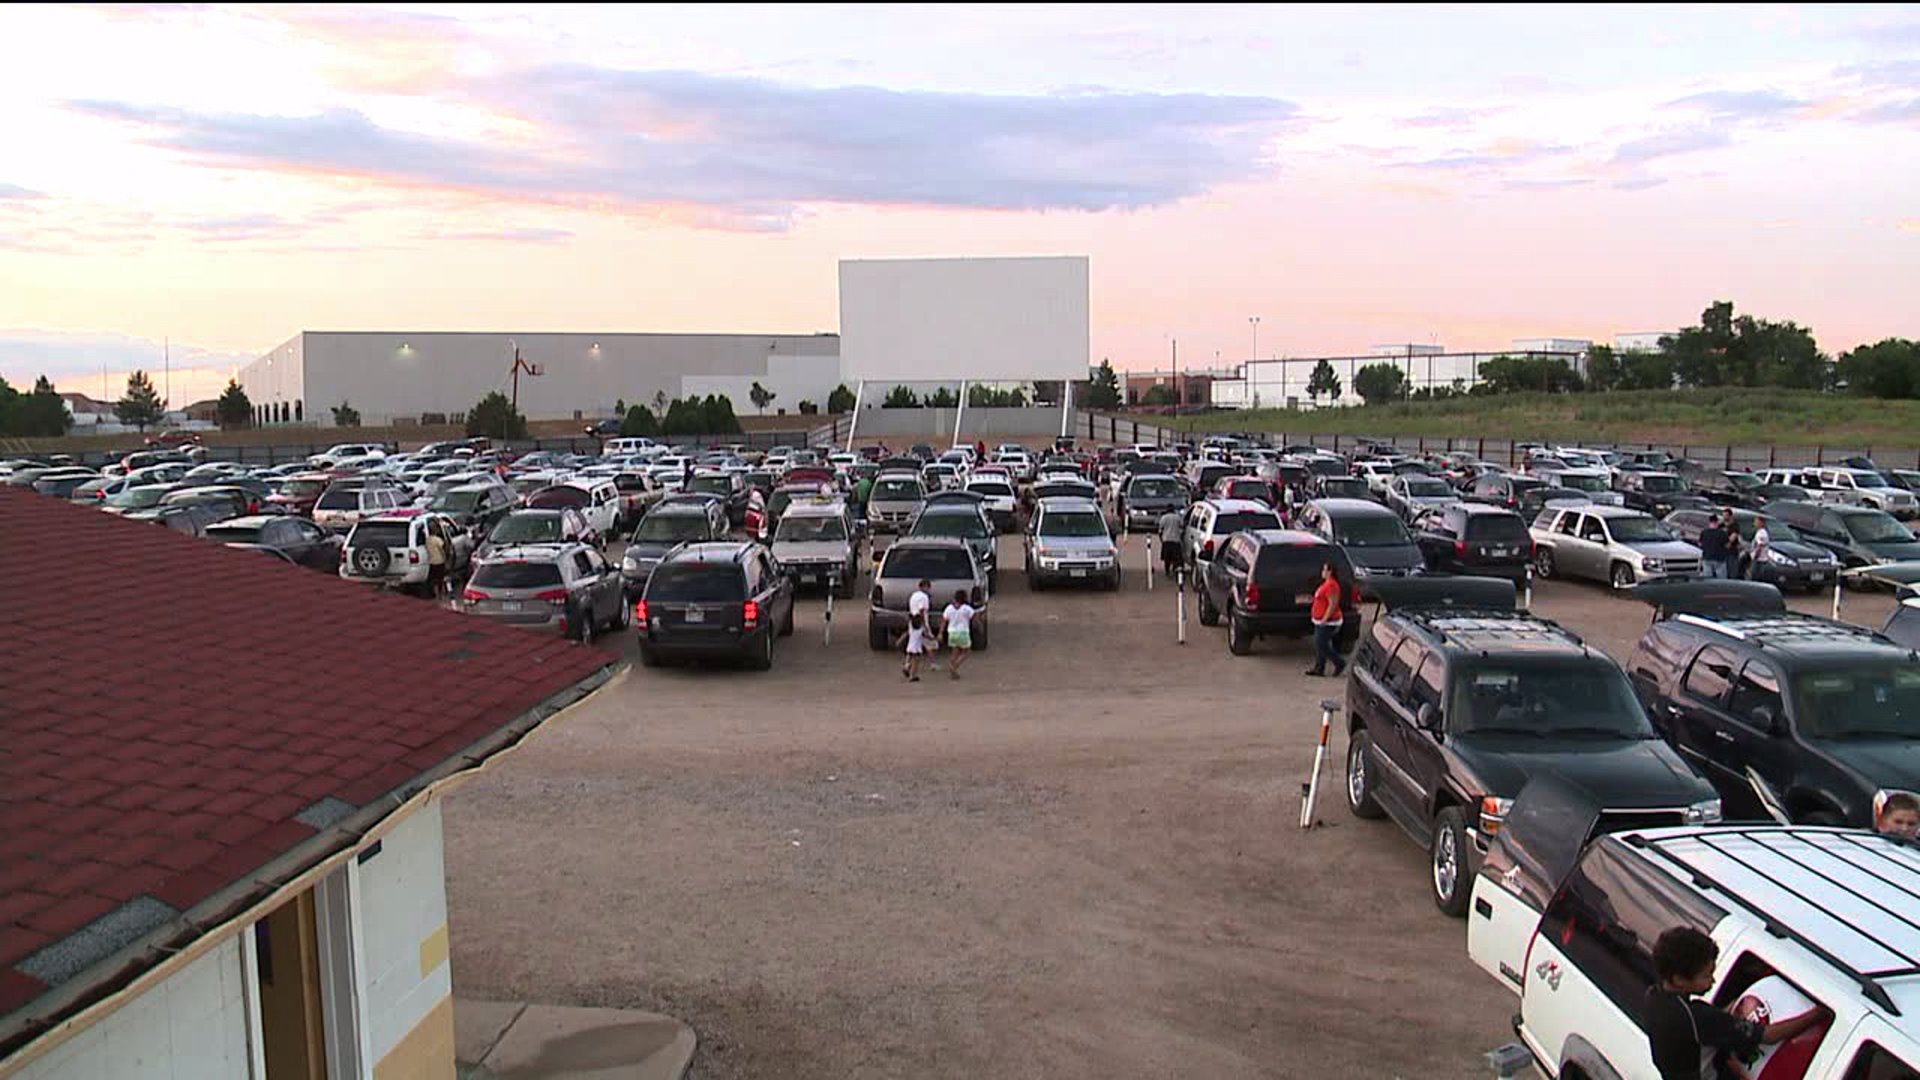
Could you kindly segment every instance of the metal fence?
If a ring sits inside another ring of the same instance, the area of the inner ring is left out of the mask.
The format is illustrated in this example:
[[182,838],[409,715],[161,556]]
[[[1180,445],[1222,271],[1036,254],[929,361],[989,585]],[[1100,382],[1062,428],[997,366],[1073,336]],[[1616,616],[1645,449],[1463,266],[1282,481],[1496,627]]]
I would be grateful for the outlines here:
[[[1623,450],[1659,450],[1709,467],[1732,471],[1830,464],[1855,456],[1872,458],[1883,467],[1920,469],[1920,449],[1877,449],[1869,445],[1797,446],[1736,446],[1694,443],[1618,443],[1584,441],[1578,445],[1598,449]],[[1406,437],[1387,439],[1345,434],[1313,434],[1277,432],[1257,435],[1270,446],[1303,445],[1345,453],[1365,444],[1388,442],[1404,452],[1465,452],[1482,460],[1513,467],[1523,463],[1525,440],[1478,437]],[[1147,443],[1165,444],[1202,438],[1203,434],[1182,431],[1123,416],[1080,414],[1074,430],[1093,440],[1116,444]]]
[[[230,461],[248,465],[265,466],[302,462],[339,444],[334,441],[322,442],[292,442],[252,445],[214,445],[205,447],[207,460]],[[724,445],[744,445],[752,449],[770,449],[779,445],[797,446],[807,442],[809,436],[801,430],[745,433],[663,436],[656,437],[657,441],[673,445],[711,446]],[[495,446],[519,452],[548,451],[581,454],[599,454],[603,440],[581,435],[523,440],[492,440]],[[130,454],[150,448],[143,447],[131,449],[95,450],[67,454],[81,464],[96,467],[120,461]]]

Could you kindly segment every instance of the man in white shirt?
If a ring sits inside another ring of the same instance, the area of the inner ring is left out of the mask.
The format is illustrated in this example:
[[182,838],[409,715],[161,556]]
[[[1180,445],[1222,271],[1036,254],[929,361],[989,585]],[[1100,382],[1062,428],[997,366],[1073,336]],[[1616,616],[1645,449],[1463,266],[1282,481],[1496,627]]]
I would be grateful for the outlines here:
[[[935,646],[938,639],[932,632],[931,619],[931,581],[923,578],[917,585],[915,592],[911,594],[909,601],[909,626],[912,622],[912,617],[916,614],[922,616],[923,623],[928,629],[927,638],[929,653]],[[938,664],[929,659],[929,667],[938,671]]]

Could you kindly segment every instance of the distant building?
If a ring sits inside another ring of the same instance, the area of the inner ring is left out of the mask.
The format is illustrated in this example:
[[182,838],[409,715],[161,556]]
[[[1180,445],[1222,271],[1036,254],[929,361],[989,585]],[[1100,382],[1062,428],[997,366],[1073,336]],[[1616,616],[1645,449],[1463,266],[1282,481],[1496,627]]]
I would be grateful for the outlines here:
[[1148,393],[1154,386],[1166,386],[1171,393],[1177,376],[1182,405],[1205,405],[1211,402],[1211,387],[1216,380],[1234,378],[1238,373],[1231,368],[1182,368],[1177,371],[1167,370],[1134,371],[1124,373],[1124,403],[1130,406],[1145,404]]
[[1617,334],[1614,338],[1613,347],[1617,352],[1649,352],[1660,351],[1660,338],[1673,335],[1674,331],[1653,331]]
[[1525,353],[1574,353],[1583,354],[1591,349],[1593,342],[1587,339],[1536,338],[1512,340],[1512,346],[1515,351]]
[[205,399],[187,405],[182,411],[187,421],[210,423],[218,423],[218,399]]
[[1443,355],[1447,352],[1443,345],[1433,344],[1403,343],[1405,344],[1378,344],[1370,347],[1369,355],[1378,357]]

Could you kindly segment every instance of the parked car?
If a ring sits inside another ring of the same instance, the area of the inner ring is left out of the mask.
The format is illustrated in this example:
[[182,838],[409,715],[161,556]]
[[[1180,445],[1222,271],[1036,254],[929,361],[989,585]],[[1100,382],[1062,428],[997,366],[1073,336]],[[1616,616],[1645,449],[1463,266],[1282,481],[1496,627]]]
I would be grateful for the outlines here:
[[1355,476],[1315,476],[1305,489],[1308,499],[1373,499],[1373,495],[1365,480]]
[[1257,502],[1277,511],[1281,504],[1280,490],[1274,482],[1257,476],[1234,474],[1217,479],[1207,493],[1209,498]]
[[1603,468],[1582,468],[1563,467],[1531,470],[1531,475],[1543,481],[1546,487],[1576,492],[1586,500],[1598,505],[1624,505],[1625,499],[1622,493],[1613,489],[1609,471]]
[[1699,549],[1679,539],[1673,531],[1647,514],[1627,508],[1586,505],[1543,509],[1533,522],[1529,532],[1534,543],[1535,575],[1541,578],[1580,577],[1606,582],[1619,589],[1662,578],[1700,575],[1703,566]]
[[[1811,591],[1831,586],[1839,569],[1838,560],[1826,549],[1808,542],[1783,520],[1751,511],[1728,508],[1734,516],[1740,542],[1739,555],[1733,567],[1734,576],[1761,581],[1784,589],[1791,588]],[[1697,546],[1700,534],[1714,512],[1702,510],[1678,510],[1668,515],[1664,522],[1682,539]],[[1752,562],[1754,537],[1762,520],[1766,525],[1769,536],[1769,554],[1756,569]]]
[[1913,492],[1894,484],[1877,472],[1866,469],[1823,467],[1814,471],[1821,483],[1821,501],[1838,504],[1863,506],[1883,511],[1898,519],[1911,520],[1920,516],[1920,505]]
[[449,488],[431,496],[425,503],[425,509],[448,516],[460,528],[476,536],[486,536],[519,505],[518,497],[509,486],[497,482],[477,482]]
[[1757,493],[1763,482],[1752,472],[1712,470],[1699,470],[1690,477],[1695,490],[1715,505],[1753,510],[1759,509],[1767,499]]
[[204,537],[234,547],[263,547],[280,552],[291,562],[307,568],[334,574],[341,564],[344,541],[339,535],[327,532],[307,519],[285,515],[255,515],[235,518],[212,524],[204,530]]
[[209,525],[258,512],[258,503],[250,494],[239,489],[208,487],[175,487],[150,507],[126,511],[123,516],[129,519],[161,522],[189,535],[202,536]]
[[737,528],[744,524],[749,498],[745,472],[699,471],[685,490],[689,492],[699,492],[712,494],[722,497],[730,526]]
[[656,666],[664,659],[741,659],[759,671],[772,667],[775,637],[794,633],[793,582],[765,546],[753,542],[727,541],[685,545],[669,553],[649,579],[641,599],[633,606],[633,622],[638,632],[640,657],[643,666]]
[[936,615],[956,593],[965,592],[976,612],[971,625],[973,650],[985,650],[989,644],[991,591],[988,587],[986,572],[964,541],[948,538],[902,538],[889,546],[876,565],[870,599],[868,625],[868,645],[875,650],[888,650],[894,638],[907,629],[909,601],[920,580],[930,581],[930,595]]
[[1039,590],[1050,584],[1095,580],[1111,591],[1120,588],[1123,574],[1118,547],[1097,501],[1071,497],[1055,497],[1037,501],[1023,538],[1024,566],[1030,590]]
[[427,538],[436,533],[446,545],[448,579],[457,579],[467,572],[474,548],[474,538],[445,515],[416,509],[403,509],[365,516],[348,533],[338,568],[340,578],[396,588],[419,590],[429,585],[431,568]]
[[727,538],[727,525],[724,510],[716,500],[702,499],[697,501],[656,505],[642,520],[627,545],[620,566],[627,598],[631,601],[638,598],[653,570],[671,551],[683,545],[720,542]]
[[1523,584],[1533,557],[1533,545],[1526,521],[1517,513],[1500,507],[1471,503],[1458,503],[1428,511],[1415,520],[1412,531],[1427,570],[1455,575],[1495,577]]
[[1245,529],[1278,529],[1282,527],[1278,516],[1267,504],[1245,500],[1207,499],[1192,504],[1187,510],[1183,535],[1184,558],[1196,581],[1203,577],[1216,553],[1231,535]]
[[[617,535],[630,532],[644,515],[664,494],[661,488],[644,469],[635,468],[614,473],[610,477],[618,493],[619,501],[615,529]],[[747,474],[750,488],[753,474]]]
[[979,500],[951,501],[942,497],[965,493],[947,492],[931,497],[916,514],[903,535],[907,537],[950,537],[965,541],[973,551],[976,560],[986,573],[989,592],[998,592],[997,533],[981,508]]
[[1528,491],[1548,486],[1541,480],[1534,477],[1487,472],[1474,478],[1466,490],[1464,497],[1469,501],[1479,502],[1524,512],[1520,501]]
[[982,508],[997,531],[1003,532],[1011,531],[1015,526],[1017,501],[1015,490],[1010,481],[997,476],[975,473],[964,489],[983,497]]
[[386,459],[386,451],[382,445],[370,443],[345,443],[336,445],[321,453],[310,456],[306,463],[314,469],[323,470],[347,467],[360,467]]
[[1614,484],[1626,507],[1656,518],[1663,517],[1676,508],[1676,498],[1685,494],[1685,488],[1678,476],[1668,472],[1636,471],[1623,471],[1616,478]]
[[1417,515],[1426,510],[1461,502],[1461,496],[1442,480],[1423,474],[1395,475],[1386,488],[1385,505],[1405,522],[1412,522]]
[[1135,474],[1125,481],[1116,498],[1116,514],[1124,532],[1154,531],[1161,516],[1170,511],[1186,511],[1190,501],[1187,491],[1174,476],[1163,474]]
[[1711,779],[1737,816],[1766,819],[1776,810],[1796,823],[1871,827],[1876,798],[1892,790],[1920,791],[1920,667],[1911,650],[1857,625],[1789,611],[1771,585],[1743,582],[1695,582],[1642,587],[1636,594],[1656,607],[1656,620],[1641,638],[1627,664],[1636,692],[1662,735]]
[[80,468],[70,468],[50,471],[39,476],[32,484],[32,490],[40,494],[63,499],[70,498],[73,493],[84,485],[108,480],[92,469]]
[[476,558],[484,558],[501,548],[549,544],[566,546],[595,543],[594,535],[584,516],[576,509],[567,507],[556,509],[523,509],[511,511],[503,517],[486,533],[476,549]]
[[1797,530],[1802,538],[1829,551],[1847,568],[1915,560],[1920,560],[1920,542],[1911,531],[1885,512],[1866,508],[1790,501],[1768,503],[1763,511],[1769,516],[1781,519]]
[[[1429,853],[1431,897],[1442,912],[1464,916],[1480,860],[1530,778],[1551,772],[1589,791],[1602,808],[1640,822],[1717,822],[1722,808],[1713,788],[1657,737],[1620,666],[1570,631],[1548,620],[1514,610],[1514,590],[1510,582],[1460,578],[1388,583],[1381,588],[1386,607],[1359,644],[1347,688],[1347,797],[1350,810],[1361,819],[1390,816]],[[1392,589],[1408,585],[1402,600]]]
[[1321,499],[1308,502],[1295,516],[1295,526],[1342,547],[1350,560],[1355,575],[1363,584],[1373,579],[1417,575],[1425,571],[1425,558],[1403,522],[1390,510],[1378,503],[1367,500]]
[[111,496],[136,485],[126,477],[97,477],[73,488],[68,494],[69,501],[79,504],[99,507]]
[[498,548],[476,563],[458,601],[462,612],[528,628],[560,631],[573,640],[590,640],[600,632],[628,627],[631,611],[622,594],[620,575],[591,544],[556,545]]
[[1920,894],[1920,867],[1909,845],[1888,837],[1820,829],[1641,828],[1610,832],[1589,799],[1565,785],[1536,781],[1521,796],[1473,885],[1467,949],[1474,962],[1520,998],[1512,1027],[1543,1075],[1571,1078],[1656,1077],[1644,1003],[1658,980],[1653,945],[1668,929],[1687,926],[1713,938],[1719,954],[1704,1001],[1729,1011],[1766,1001],[1764,1020],[1778,1021],[1816,1005],[1829,1010],[1822,1022],[1792,1039],[1762,1048],[1771,1057],[1746,1064],[1747,1076],[1801,1080],[1905,1080],[1920,1075],[1920,1046],[1911,1019],[1920,999],[1909,956],[1920,955],[1920,930],[1902,898]]
[[406,504],[397,490],[389,486],[360,480],[336,480],[331,483],[315,502],[311,517],[317,525],[337,533],[348,533],[364,517],[400,509]]
[[875,533],[902,531],[911,521],[925,500],[928,488],[917,473],[891,472],[883,471],[876,479],[868,499],[867,514],[870,530]]
[[[1314,592],[1320,587],[1323,566],[1332,562],[1343,581],[1352,581],[1352,568],[1344,550],[1321,537],[1296,530],[1261,528],[1240,531],[1228,537],[1218,557],[1209,562],[1197,582],[1198,616],[1202,626],[1214,626],[1226,620],[1228,650],[1235,655],[1248,655],[1257,639],[1268,636],[1309,637],[1313,631],[1311,612]],[[1350,652],[1361,626],[1358,590],[1349,588],[1341,600],[1346,619],[1337,641],[1341,653]]]
[[815,501],[799,502],[789,506],[773,533],[772,554],[798,585],[837,586],[837,596],[851,599],[856,593],[861,566],[860,558],[861,534],[849,505],[845,500],[823,498]]
[[[596,546],[603,547],[616,531],[620,510],[619,491],[609,478],[580,478],[561,482],[539,490],[527,496],[525,506],[534,509],[574,508],[582,514],[594,536]],[[701,476],[696,475],[695,484],[701,482]]]

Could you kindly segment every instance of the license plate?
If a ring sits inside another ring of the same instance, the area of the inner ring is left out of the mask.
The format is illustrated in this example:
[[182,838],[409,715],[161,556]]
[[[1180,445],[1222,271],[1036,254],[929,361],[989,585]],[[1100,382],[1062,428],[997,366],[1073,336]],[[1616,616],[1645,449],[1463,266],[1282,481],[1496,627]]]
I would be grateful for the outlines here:
[[1487,553],[1491,557],[1507,557],[1513,555],[1513,550],[1509,548],[1494,548]]
[[1069,570],[1069,576],[1075,578],[1083,578],[1087,575],[1087,571],[1082,568],[1074,568]]
[[501,605],[501,610],[505,613],[517,613],[522,610],[522,606],[521,602],[515,601],[504,601]]
[[1826,574],[1823,572],[1814,572],[1809,575],[1809,580],[1816,583],[1826,581]]
[[685,617],[685,621],[689,623],[704,623],[706,620],[706,614],[702,609],[695,607],[691,607],[686,610]]
[[819,580],[819,575],[814,573],[804,573],[800,575],[800,580],[804,583],[811,583]]

